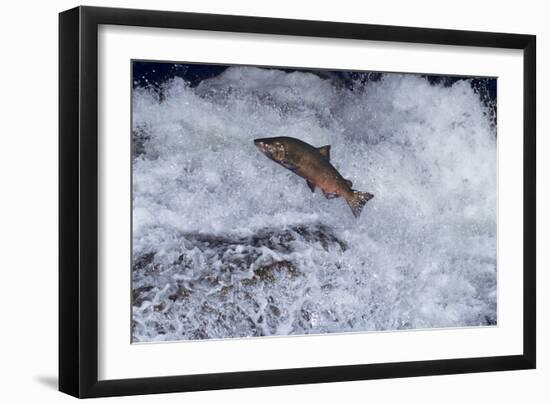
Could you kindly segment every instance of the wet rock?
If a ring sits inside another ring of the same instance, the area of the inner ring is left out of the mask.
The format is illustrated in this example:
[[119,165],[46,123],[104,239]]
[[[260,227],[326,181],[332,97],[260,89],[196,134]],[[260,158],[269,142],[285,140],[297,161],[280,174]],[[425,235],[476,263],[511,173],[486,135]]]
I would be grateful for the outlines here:
[[267,265],[262,266],[254,270],[254,277],[250,279],[245,279],[241,282],[247,286],[255,285],[261,282],[270,283],[274,283],[278,274],[283,274],[289,277],[293,278],[298,276],[299,272],[294,264],[286,260],[281,261],[275,261]]
[[496,316],[488,316],[486,315],[484,319],[484,325],[487,325],[492,326],[497,325],[497,321]]
[[182,301],[187,299],[192,294],[191,290],[181,286],[177,289],[176,293],[169,295],[169,299],[175,302],[176,301]]
[[298,239],[311,243],[319,242],[324,250],[328,251],[331,246],[336,247],[343,251],[347,250],[347,245],[333,234],[330,228],[322,225],[308,226],[301,225],[282,229],[262,229],[252,236],[246,237],[234,237],[196,233],[183,235],[188,244],[195,246],[202,250],[217,249],[225,251],[239,249],[244,257],[253,250],[262,247],[266,247],[277,252],[287,253],[292,251],[292,242]]
[[150,138],[149,128],[144,125],[137,125],[132,131],[132,155],[134,159],[146,153],[146,149],[145,144]]
[[137,257],[135,257],[133,263],[132,268],[134,271],[138,270],[142,270],[153,264],[154,258],[155,256],[155,252],[147,252],[147,253],[140,255]]
[[140,322],[133,326],[134,331],[141,335],[149,330],[160,335],[168,334],[167,339],[197,339],[216,338],[222,335],[245,337],[274,334],[280,325],[288,321],[289,315],[280,301],[273,300],[271,290],[283,290],[297,287],[305,280],[305,275],[299,271],[299,263],[295,261],[296,252],[308,245],[320,254],[341,252],[347,249],[346,244],[338,238],[330,228],[322,225],[302,225],[290,227],[262,229],[249,236],[220,235],[196,233],[181,234],[180,252],[171,262],[153,250],[134,256],[133,269],[133,305],[139,309]]
[[151,300],[149,291],[150,292],[153,288],[153,286],[144,286],[137,288],[133,289],[132,294],[132,305],[140,307],[142,303],[147,300]]

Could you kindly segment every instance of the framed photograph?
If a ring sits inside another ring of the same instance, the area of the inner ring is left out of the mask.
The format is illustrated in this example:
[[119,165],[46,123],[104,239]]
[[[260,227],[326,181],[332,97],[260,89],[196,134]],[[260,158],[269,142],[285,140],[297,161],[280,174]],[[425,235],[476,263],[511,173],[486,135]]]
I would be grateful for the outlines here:
[[174,12],[79,7],[59,14],[60,149],[59,390],[79,398],[524,369],[536,368],[535,163],[536,39],[531,35],[494,33]]

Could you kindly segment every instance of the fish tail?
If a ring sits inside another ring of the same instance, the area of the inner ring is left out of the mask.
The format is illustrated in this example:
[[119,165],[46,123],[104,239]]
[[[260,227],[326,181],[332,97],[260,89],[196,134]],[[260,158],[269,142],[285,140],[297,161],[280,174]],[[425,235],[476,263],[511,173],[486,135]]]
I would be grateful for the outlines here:
[[353,197],[346,200],[351,209],[355,218],[359,218],[360,215],[364,206],[368,201],[375,196],[367,192],[353,191]]

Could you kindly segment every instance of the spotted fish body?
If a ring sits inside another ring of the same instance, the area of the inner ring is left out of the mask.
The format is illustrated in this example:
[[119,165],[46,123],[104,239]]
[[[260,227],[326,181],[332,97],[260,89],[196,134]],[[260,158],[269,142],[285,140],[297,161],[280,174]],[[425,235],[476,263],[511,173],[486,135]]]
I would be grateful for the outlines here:
[[338,171],[330,162],[330,145],[317,148],[296,138],[288,137],[274,137],[253,140],[255,144],[261,152],[271,159],[305,179],[313,193],[317,186],[322,190],[328,199],[341,197],[346,200],[356,218],[360,216],[363,207],[367,201],[373,198],[372,194],[353,190],[351,181],[344,179]]

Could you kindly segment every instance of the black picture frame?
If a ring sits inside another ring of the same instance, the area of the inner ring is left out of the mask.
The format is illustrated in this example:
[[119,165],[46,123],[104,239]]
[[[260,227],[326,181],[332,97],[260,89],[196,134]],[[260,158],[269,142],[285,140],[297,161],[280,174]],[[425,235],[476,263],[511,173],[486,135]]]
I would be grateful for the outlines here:
[[[59,14],[59,304],[59,390],[79,398],[298,384],[510,370],[535,368],[536,364],[536,141],[536,36],[526,35],[329,22],[175,12],[87,7],[78,7]],[[524,68],[523,87],[523,139],[524,143],[523,172],[524,232],[523,237],[523,351],[521,355],[324,367],[273,370],[98,381],[98,138],[98,28],[99,24],[302,36],[448,45],[519,49],[523,51]]]

